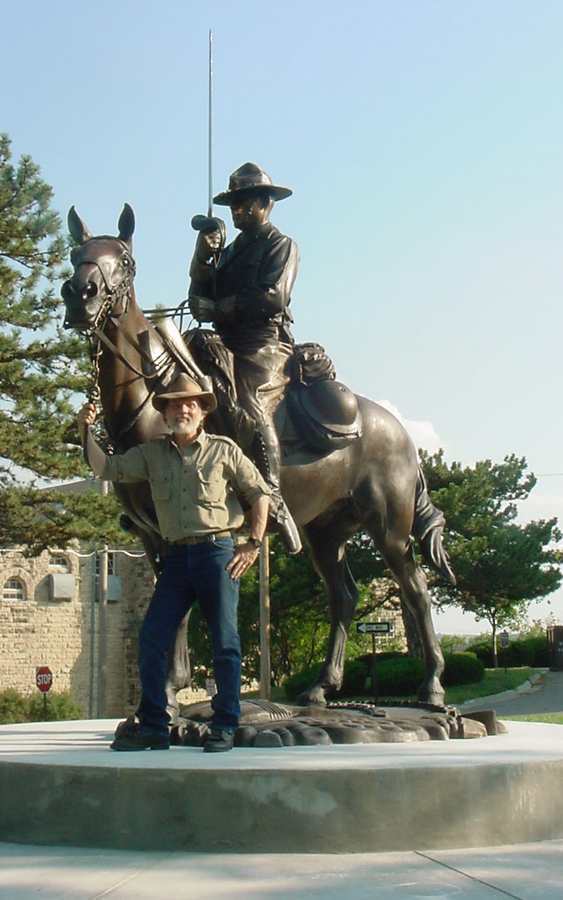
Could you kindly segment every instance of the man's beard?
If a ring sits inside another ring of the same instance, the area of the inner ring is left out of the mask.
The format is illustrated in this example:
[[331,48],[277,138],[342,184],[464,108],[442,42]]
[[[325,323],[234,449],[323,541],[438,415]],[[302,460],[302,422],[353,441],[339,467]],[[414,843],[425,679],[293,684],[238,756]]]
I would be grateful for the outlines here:
[[171,418],[167,423],[172,433],[174,434],[190,436],[196,433],[197,427],[193,421],[177,418]]

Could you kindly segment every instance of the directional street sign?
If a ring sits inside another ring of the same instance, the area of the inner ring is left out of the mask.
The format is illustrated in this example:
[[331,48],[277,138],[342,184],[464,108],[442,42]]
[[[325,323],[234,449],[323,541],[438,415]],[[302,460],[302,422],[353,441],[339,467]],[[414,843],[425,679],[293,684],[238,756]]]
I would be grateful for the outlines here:
[[392,635],[394,632],[394,623],[390,621],[377,621],[375,622],[360,622],[356,625],[358,633],[367,634]]

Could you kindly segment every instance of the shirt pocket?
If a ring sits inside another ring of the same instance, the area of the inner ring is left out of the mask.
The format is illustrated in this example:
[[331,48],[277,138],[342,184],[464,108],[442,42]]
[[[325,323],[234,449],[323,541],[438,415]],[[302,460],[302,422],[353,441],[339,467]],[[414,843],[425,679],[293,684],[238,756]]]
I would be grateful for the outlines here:
[[152,479],[150,483],[152,496],[155,501],[161,501],[169,499],[171,495],[171,480],[169,476],[165,475]]
[[204,505],[213,506],[223,506],[225,502],[226,483],[223,473],[223,466],[220,464],[205,465],[197,474],[196,495],[198,502]]

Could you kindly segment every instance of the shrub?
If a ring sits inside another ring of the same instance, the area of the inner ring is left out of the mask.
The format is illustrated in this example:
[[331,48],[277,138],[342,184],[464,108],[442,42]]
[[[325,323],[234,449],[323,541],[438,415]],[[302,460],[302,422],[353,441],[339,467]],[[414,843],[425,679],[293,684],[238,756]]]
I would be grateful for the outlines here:
[[[399,659],[408,658],[408,655],[402,651],[395,650],[377,652],[377,663],[390,659]],[[368,653],[355,658],[364,662],[371,671],[371,666],[372,654]]]
[[403,657],[384,660],[377,664],[378,692],[381,696],[407,696],[416,693],[418,688],[424,677],[424,665],[421,659]]
[[46,711],[44,697],[39,693],[32,695],[21,695],[14,689],[6,689],[0,693],[0,724],[12,724],[30,722],[78,719],[82,717],[82,712],[80,708],[72,699],[68,692],[47,694]]
[[475,654],[468,652],[454,653],[445,655],[445,668],[442,680],[443,686],[448,687],[479,682],[483,679],[485,668],[482,662]]
[[492,640],[480,640],[471,644],[466,648],[466,652],[475,654],[481,661],[485,667],[489,668],[493,666],[493,659]]
[[342,690],[342,695],[346,696],[361,695],[366,692],[367,684],[371,671],[371,655],[368,663],[364,657],[351,660],[345,663]]
[[[511,641],[506,649],[498,647],[498,661],[500,667],[517,667],[522,666],[545,667],[550,665],[549,649],[546,636],[542,635],[523,638]],[[468,652],[475,653],[487,668],[494,666],[492,646],[492,640],[481,640],[467,647]]]
[[533,648],[533,661],[532,665],[535,667],[547,667],[551,665],[551,658],[550,651],[546,635],[533,636],[525,638],[526,642]]
[[21,695],[14,689],[6,689],[0,692],[0,724],[10,724],[28,721],[28,717],[29,698]]
[[295,700],[298,696],[301,693],[313,684],[319,676],[321,668],[321,663],[318,663],[306,669],[295,673],[287,678],[283,684],[284,689],[288,700]]
[[29,698],[29,702],[28,721],[34,722],[49,721],[73,720],[82,718],[82,711],[80,707],[72,698],[68,692],[60,693],[48,693],[46,705],[43,697],[38,693]]

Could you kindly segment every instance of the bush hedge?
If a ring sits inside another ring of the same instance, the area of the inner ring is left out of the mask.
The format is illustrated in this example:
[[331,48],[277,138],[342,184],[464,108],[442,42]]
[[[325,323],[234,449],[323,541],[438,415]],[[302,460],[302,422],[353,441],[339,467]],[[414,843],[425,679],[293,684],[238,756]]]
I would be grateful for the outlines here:
[[[377,655],[376,661],[378,685],[378,695],[383,696],[399,697],[415,695],[424,677],[424,665],[422,660],[394,653]],[[445,655],[444,687],[478,682],[484,677],[484,667],[481,661],[472,653],[465,652]],[[340,697],[349,697],[371,695],[372,660],[369,654],[345,662],[343,681]],[[283,683],[288,700],[295,700],[299,694],[313,684],[318,677],[322,665],[319,664],[294,674]]]
[[296,699],[298,695],[312,685],[317,679],[320,673],[322,663],[318,663],[308,668],[300,671],[290,676],[284,681],[283,685],[287,698],[291,701]]
[[468,652],[445,654],[445,668],[442,678],[442,682],[445,687],[475,683],[483,679],[485,672],[485,667],[482,662],[475,654]]
[[[546,636],[539,635],[512,640],[507,648],[498,648],[498,662],[500,667],[517,667],[521,666],[540,667],[546,667],[550,665],[549,649]],[[492,640],[481,640],[468,646],[467,651],[476,654],[486,667],[494,667]]]
[[72,698],[68,692],[47,694],[46,704],[41,694],[23,695],[13,689],[6,689],[0,692],[0,724],[12,724],[30,722],[70,720],[82,718],[82,711],[80,707]]
[[387,659],[377,663],[378,695],[383,696],[397,696],[401,697],[416,694],[424,676],[424,665],[421,659],[405,656],[398,658]]

